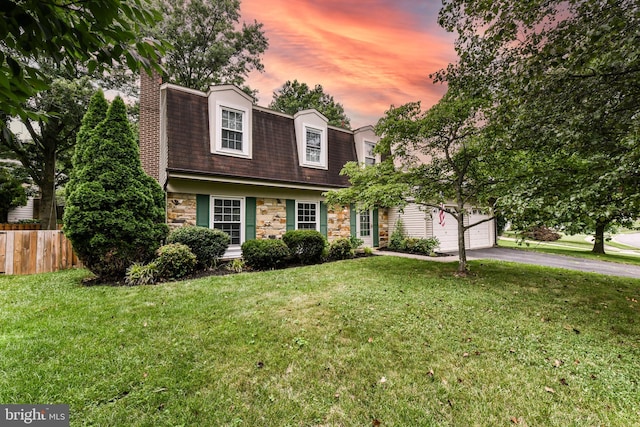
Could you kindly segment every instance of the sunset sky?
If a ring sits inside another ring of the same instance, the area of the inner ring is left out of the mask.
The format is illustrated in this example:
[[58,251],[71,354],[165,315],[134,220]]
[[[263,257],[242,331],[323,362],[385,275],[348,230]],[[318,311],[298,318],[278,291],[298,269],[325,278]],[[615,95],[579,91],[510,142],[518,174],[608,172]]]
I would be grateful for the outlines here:
[[441,5],[441,0],[368,0],[356,1],[334,0],[241,0],[242,21],[249,23],[255,20],[264,24],[264,30],[270,45],[263,58],[264,73],[252,72],[247,82],[250,87],[259,90],[259,105],[266,106],[271,102],[273,93],[287,81],[296,79],[309,85],[321,84],[326,92],[343,105],[353,128],[374,124],[392,104],[398,106],[411,101],[421,101],[424,108],[431,106],[444,94],[445,89],[441,84],[434,85],[427,76],[457,59],[453,46],[454,36],[445,32],[437,25],[437,15]]

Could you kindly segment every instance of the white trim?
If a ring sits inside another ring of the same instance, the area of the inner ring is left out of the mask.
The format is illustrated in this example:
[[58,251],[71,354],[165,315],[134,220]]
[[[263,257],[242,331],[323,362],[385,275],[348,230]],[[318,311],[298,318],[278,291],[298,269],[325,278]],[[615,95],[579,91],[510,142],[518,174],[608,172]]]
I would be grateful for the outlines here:
[[175,84],[169,83],[165,83],[160,86],[161,91],[163,89],[171,89],[180,91],[204,97],[208,96],[207,95],[207,93],[197,90],[180,86]]
[[[250,110],[242,106],[228,102],[216,101],[214,111],[210,111],[210,119],[215,125],[211,133],[211,152],[217,154],[235,157],[248,158],[252,158],[251,135],[252,131],[251,129]],[[242,150],[236,150],[222,147],[222,113],[223,109],[235,112],[242,113]]]
[[320,201],[300,200],[295,200],[295,228],[296,230],[300,229],[298,221],[298,214],[299,204],[303,203],[313,205],[315,206],[315,216],[316,216],[315,220],[316,226],[315,230],[320,231]]
[[235,245],[230,244],[224,255],[224,258],[239,258],[242,254],[241,246],[245,241],[246,237],[245,233],[246,225],[246,200],[245,196],[219,195],[210,195],[209,212],[209,228],[214,229],[214,217],[215,199],[224,200],[240,200],[240,243]]
[[[327,130],[305,123],[303,123],[303,141],[302,166],[323,169],[327,169],[328,152],[327,147]],[[309,161],[307,158],[307,131],[315,132],[320,134],[320,153],[318,162]]]

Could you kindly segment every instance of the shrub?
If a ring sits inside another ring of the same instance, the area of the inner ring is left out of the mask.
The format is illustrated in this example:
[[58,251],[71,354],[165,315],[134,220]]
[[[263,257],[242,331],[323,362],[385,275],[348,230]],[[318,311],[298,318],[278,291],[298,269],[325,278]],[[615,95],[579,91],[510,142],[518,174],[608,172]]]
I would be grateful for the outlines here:
[[244,260],[240,258],[236,258],[226,264],[225,267],[226,270],[232,272],[239,273],[243,271],[245,267],[245,263],[246,264]]
[[391,250],[398,251],[402,250],[402,243],[405,238],[404,225],[402,219],[397,219],[394,230],[391,235],[389,241],[388,248]]
[[344,238],[339,238],[334,241],[330,244],[329,251],[329,259],[334,260],[342,260],[352,258],[356,255],[350,239]]
[[163,246],[158,249],[155,262],[158,268],[158,274],[160,279],[178,279],[186,276],[192,273],[197,265],[197,259],[188,246],[181,243],[172,243]]
[[224,255],[230,243],[230,238],[228,234],[218,229],[211,229],[203,227],[185,226],[174,230],[168,235],[167,243],[181,243],[187,245],[196,257],[198,266],[202,268],[208,268],[215,265],[218,260]]
[[554,230],[545,226],[533,227],[529,232],[525,233],[525,236],[531,239],[538,241],[555,241],[560,239],[561,235]]
[[364,242],[365,241],[361,239],[356,237],[357,236],[350,236],[349,241],[351,245],[352,249],[356,250],[357,249],[361,246],[362,246]]
[[402,251],[417,254],[430,255],[439,244],[438,238],[433,237],[433,238],[424,239],[416,238],[406,238],[402,240],[400,246]]
[[326,244],[326,240],[322,234],[315,230],[292,230],[285,233],[282,239],[288,248],[293,259],[304,264],[313,264],[321,261]]
[[156,283],[159,277],[158,266],[154,261],[147,264],[135,263],[128,268],[125,277],[125,284],[129,286],[147,285],[151,285]]
[[242,255],[247,265],[256,270],[263,270],[274,269],[285,264],[287,258],[290,254],[288,247],[282,240],[272,240],[248,240],[242,244]]
[[[145,173],[141,166],[139,149],[128,119],[125,105],[121,98],[116,98],[108,109],[104,118],[99,113],[94,118],[88,117],[96,111],[88,112],[78,135],[77,148],[81,153],[74,157],[74,170],[68,184],[64,217],[64,232],[72,243],[74,250],[84,265],[97,276],[99,281],[119,281],[124,278],[128,267],[137,262],[142,263],[150,261],[167,235],[168,228],[165,222],[165,199],[163,191],[159,184]],[[105,97],[99,92],[96,99]]]

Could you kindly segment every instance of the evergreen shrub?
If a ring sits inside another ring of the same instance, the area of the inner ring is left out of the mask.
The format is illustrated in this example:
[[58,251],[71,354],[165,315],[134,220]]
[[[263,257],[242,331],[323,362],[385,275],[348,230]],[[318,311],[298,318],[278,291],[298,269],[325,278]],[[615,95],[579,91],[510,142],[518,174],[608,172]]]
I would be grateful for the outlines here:
[[230,243],[230,236],[221,230],[202,227],[190,226],[186,226],[174,230],[170,233],[167,239],[167,243],[181,243],[187,245],[196,257],[199,268],[208,268],[214,266],[224,255]]
[[286,244],[281,240],[263,239],[265,240],[248,240],[242,244],[242,256],[248,266],[257,270],[265,270],[274,269],[285,265],[290,252]]
[[180,243],[172,243],[160,247],[157,252],[157,257],[154,262],[157,265],[159,278],[164,280],[169,279],[179,279],[187,276],[193,272],[197,264],[196,257],[187,245]]
[[315,230],[290,230],[285,233],[282,239],[289,249],[293,261],[305,264],[312,264],[321,262],[323,257],[323,253],[326,245],[326,241],[323,235],[319,232]]

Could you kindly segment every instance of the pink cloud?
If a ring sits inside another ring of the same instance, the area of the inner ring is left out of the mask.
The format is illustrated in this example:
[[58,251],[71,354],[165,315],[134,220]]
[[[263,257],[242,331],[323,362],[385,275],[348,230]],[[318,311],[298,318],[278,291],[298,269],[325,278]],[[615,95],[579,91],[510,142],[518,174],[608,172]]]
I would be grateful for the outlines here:
[[242,19],[246,22],[256,20],[263,23],[270,45],[264,56],[265,73],[252,72],[247,83],[259,91],[259,104],[266,105],[271,101],[272,95],[285,81],[297,79],[310,85],[321,84],[327,93],[343,104],[354,128],[375,123],[391,105],[399,105],[412,101],[422,101],[424,107],[432,106],[443,95],[445,88],[431,83],[427,76],[455,60],[453,36],[440,29],[436,24],[439,1],[427,2],[415,7],[411,2],[365,0],[361,2],[285,0],[242,0]]

